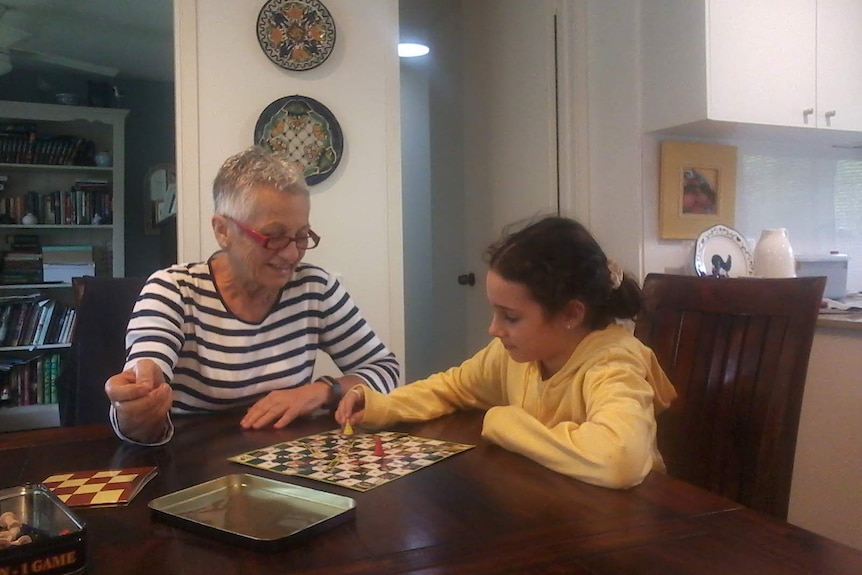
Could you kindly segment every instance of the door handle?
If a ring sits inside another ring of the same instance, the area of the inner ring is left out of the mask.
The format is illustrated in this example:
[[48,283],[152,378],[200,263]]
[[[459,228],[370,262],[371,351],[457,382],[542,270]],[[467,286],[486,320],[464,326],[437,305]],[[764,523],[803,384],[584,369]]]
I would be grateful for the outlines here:
[[475,284],[475,275],[472,271],[468,273],[459,275],[457,279],[459,285],[463,285],[474,286]]

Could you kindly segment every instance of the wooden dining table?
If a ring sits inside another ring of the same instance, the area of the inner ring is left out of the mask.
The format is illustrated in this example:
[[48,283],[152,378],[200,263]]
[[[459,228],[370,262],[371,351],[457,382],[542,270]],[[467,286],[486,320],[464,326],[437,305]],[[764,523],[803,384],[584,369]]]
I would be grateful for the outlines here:
[[[328,413],[299,420],[282,430],[243,431],[237,414],[178,417],[174,438],[164,447],[143,447],[120,442],[107,426],[87,426],[0,434],[0,488],[40,481],[52,474],[67,471],[157,465],[159,474],[126,507],[76,508],[75,512],[86,524],[88,574],[252,574],[256,573],[343,574],[454,573],[723,575],[862,574],[862,552],[654,471],[639,486],[622,491],[597,487],[563,476],[481,438],[482,412],[461,412],[423,423],[403,424],[391,429],[415,435],[472,444],[476,447],[363,493],[308,479],[281,475],[227,461],[233,455],[334,428],[336,424]],[[152,515],[147,503],[155,498],[234,473],[250,473],[356,499],[356,518],[271,552],[228,543],[165,522]]]

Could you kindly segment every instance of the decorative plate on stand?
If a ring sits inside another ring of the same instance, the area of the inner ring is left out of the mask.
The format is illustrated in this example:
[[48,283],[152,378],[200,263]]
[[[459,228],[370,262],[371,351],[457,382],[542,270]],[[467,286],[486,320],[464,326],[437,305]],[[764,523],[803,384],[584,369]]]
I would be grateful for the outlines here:
[[339,123],[328,108],[314,99],[298,95],[292,95],[275,100],[262,112],[255,127],[254,138],[255,144],[276,152],[286,153],[290,159],[304,165],[304,175],[309,185],[314,185],[323,181],[332,174],[341,160],[343,149],[343,136]]
[[746,240],[740,233],[733,229],[723,225],[715,225],[702,232],[696,241],[694,253],[694,269],[699,276],[729,277],[748,277],[753,276],[753,256]]
[[295,71],[303,71],[312,69],[323,63],[329,56],[333,50],[336,38],[335,24],[329,10],[318,0],[267,0],[259,12],[256,28],[257,37],[260,45],[267,57],[282,68]]

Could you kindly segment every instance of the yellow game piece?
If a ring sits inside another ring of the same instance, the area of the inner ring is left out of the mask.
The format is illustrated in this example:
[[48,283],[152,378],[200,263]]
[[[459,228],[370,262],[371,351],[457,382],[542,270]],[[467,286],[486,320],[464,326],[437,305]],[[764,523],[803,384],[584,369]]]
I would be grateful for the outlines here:
[[353,435],[354,433],[353,429],[349,421],[347,421],[343,429],[343,434],[346,435]]

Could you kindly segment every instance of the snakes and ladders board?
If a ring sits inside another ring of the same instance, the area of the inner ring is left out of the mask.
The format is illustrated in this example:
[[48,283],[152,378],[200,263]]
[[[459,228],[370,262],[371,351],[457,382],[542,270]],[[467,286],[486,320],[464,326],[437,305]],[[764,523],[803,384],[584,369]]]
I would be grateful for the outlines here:
[[157,468],[153,466],[105,470],[91,470],[70,472],[52,475],[41,482],[69,507],[118,506],[128,504],[150,480],[157,475]]
[[304,477],[364,492],[410,474],[475,446],[414,436],[405,433],[386,431],[345,435],[339,430],[333,430],[251,451],[228,458],[229,461],[285,475]]

